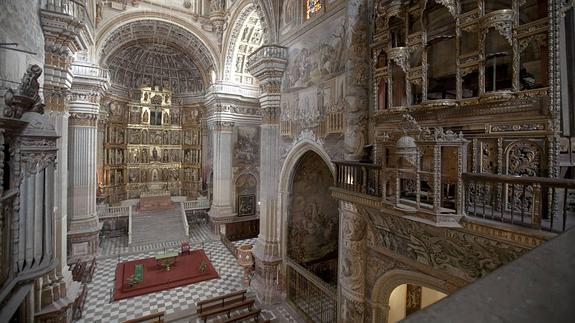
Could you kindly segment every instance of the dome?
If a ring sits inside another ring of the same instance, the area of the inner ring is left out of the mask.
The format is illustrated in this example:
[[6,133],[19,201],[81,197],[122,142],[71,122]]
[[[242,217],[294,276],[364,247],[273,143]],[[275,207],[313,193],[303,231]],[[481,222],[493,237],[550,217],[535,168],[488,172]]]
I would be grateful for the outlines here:
[[403,136],[397,141],[396,146],[397,150],[404,149],[408,150],[417,148],[417,146],[413,137],[407,136]]
[[200,71],[191,58],[175,46],[167,44],[140,42],[123,47],[116,51],[108,60],[108,66],[112,83],[129,88],[138,88],[142,86],[160,86],[164,88],[168,88],[175,93],[188,92],[200,92],[204,89],[203,80]]

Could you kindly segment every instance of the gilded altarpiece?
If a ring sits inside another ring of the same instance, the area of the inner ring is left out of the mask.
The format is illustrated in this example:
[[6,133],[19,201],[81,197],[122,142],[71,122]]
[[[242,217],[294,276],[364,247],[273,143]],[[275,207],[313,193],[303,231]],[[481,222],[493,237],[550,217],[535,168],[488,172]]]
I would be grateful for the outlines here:
[[144,87],[134,93],[133,100],[124,106],[111,106],[104,147],[105,179],[104,187],[110,204],[121,200],[139,198],[141,194],[169,194],[173,196],[180,195],[195,197],[201,186],[201,143],[200,106],[185,107],[178,103],[172,101],[172,92],[156,87]]

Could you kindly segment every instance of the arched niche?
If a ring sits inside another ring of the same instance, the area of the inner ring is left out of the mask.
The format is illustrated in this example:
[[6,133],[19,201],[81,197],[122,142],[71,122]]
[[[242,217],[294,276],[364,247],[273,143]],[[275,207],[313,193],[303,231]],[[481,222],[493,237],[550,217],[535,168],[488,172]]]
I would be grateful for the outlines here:
[[484,6],[484,10],[486,14],[487,14],[494,11],[508,9],[513,9],[513,0],[484,0],[483,2]]
[[244,173],[239,175],[235,181],[235,208],[238,216],[248,216],[256,214],[257,202],[258,180],[255,174],[249,173]]
[[543,34],[540,38],[541,39],[531,38],[520,42],[520,57],[519,82],[520,90],[525,90],[544,87],[548,86],[548,73],[547,69],[548,61],[548,53],[546,39]]
[[293,171],[293,175],[291,179],[287,227],[287,256],[313,273],[321,279],[331,284],[337,284],[337,260],[338,250],[339,216],[338,203],[331,197],[330,188],[333,184],[333,176],[331,170],[319,155],[312,151],[307,151],[300,157]]
[[456,99],[456,51],[453,50],[456,46],[455,29],[456,21],[448,8],[432,0],[427,2],[422,15],[422,23],[427,34],[427,41],[425,52],[427,63],[426,69],[427,81],[427,100],[448,99]]
[[519,8],[519,23],[524,24],[528,23],[544,18],[548,16],[548,0],[526,0],[520,1]]
[[391,75],[392,84],[391,93],[391,106],[396,107],[407,106],[406,85],[406,74],[402,67],[398,65],[395,61],[391,61],[389,68],[389,71]]
[[388,24],[389,36],[392,48],[397,47],[402,47],[406,46],[406,28],[404,20],[395,16],[389,18]]
[[372,323],[381,322],[387,323],[393,321],[389,321],[391,308],[390,299],[395,290],[400,286],[407,284],[423,287],[445,294],[453,293],[453,289],[442,280],[426,274],[402,269],[393,269],[382,274],[375,282],[371,291],[371,297],[369,302],[371,306],[372,316]]
[[500,32],[494,28],[489,28],[485,37],[485,46],[484,50],[485,54],[485,61],[484,65],[485,71],[485,92],[492,92],[510,90],[512,89],[513,69],[513,49],[510,43],[506,38],[502,36]]

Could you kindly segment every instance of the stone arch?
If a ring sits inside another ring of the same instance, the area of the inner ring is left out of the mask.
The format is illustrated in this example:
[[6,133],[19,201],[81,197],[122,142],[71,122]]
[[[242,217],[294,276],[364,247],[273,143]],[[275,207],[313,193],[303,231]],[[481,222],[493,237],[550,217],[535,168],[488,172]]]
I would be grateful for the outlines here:
[[[256,198],[256,204],[259,199],[259,178],[257,173],[250,171],[245,171],[235,176],[234,181],[234,199],[232,202],[234,211],[238,211],[238,199],[239,195],[250,194],[254,194]],[[253,182],[253,187],[251,186]],[[257,203],[256,208],[257,210]]]
[[281,237],[281,253],[283,257],[287,257],[287,244],[288,222],[289,208],[290,204],[291,186],[292,180],[300,160],[307,152],[314,152],[322,159],[329,169],[333,179],[335,176],[335,167],[332,163],[330,158],[326,151],[317,143],[309,139],[303,139],[293,146],[287,155],[283,163],[280,173],[280,181],[278,187],[280,196],[279,207],[279,218],[281,225],[281,229],[280,233]]
[[[144,20],[153,21],[158,21],[172,25],[181,28],[192,35],[199,40],[201,44],[205,47],[205,53],[211,63],[211,67],[218,74],[220,70],[217,45],[212,42],[204,32],[183,18],[164,12],[160,12],[140,10],[125,12],[105,22],[101,27],[96,36],[95,42],[96,54],[95,60],[100,63],[104,61],[105,57],[101,51],[109,37],[119,28],[132,23]],[[205,70],[207,76],[209,71]]]
[[265,43],[265,39],[269,37],[263,29],[264,26],[262,14],[256,10],[256,6],[254,6],[252,1],[245,0],[239,4],[239,8],[235,12],[231,20],[232,22],[230,31],[226,34],[225,46],[222,52],[225,53],[222,64],[223,68],[223,72],[222,79],[225,81],[233,81],[233,77],[235,73],[235,67],[234,67],[236,46],[238,39],[246,21],[255,11],[259,17],[260,23],[262,28],[263,36],[262,34],[263,39],[262,44]]
[[372,322],[387,322],[389,307],[389,299],[393,290],[397,287],[403,284],[411,284],[436,290],[446,294],[450,294],[454,292],[444,280],[425,274],[413,271],[400,269],[393,269],[382,274],[376,281],[373,286],[369,300],[371,311]]

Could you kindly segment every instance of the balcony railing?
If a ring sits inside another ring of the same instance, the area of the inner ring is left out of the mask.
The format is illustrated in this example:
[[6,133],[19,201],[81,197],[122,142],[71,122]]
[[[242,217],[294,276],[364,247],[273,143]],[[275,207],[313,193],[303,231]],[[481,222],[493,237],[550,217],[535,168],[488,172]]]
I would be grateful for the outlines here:
[[357,193],[364,194],[371,196],[378,197],[382,197],[381,182],[381,166],[374,164],[355,162],[350,162],[341,161],[335,162],[336,168],[336,187]]
[[248,60],[248,65],[254,64],[257,60],[264,59],[272,59],[287,60],[287,48],[282,46],[274,45],[264,45],[259,48],[251,54],[249,55]]
[[94,28],[91,21],[87,10],[86,1],[78,0],[41,0],[41,9],[44,10],[54,12],[61,14],[70,16],[85,24],[90,30]]
[[[575,202],[575,180],[547,178],[541,177],[526,177],[486,174],[462,173],[464,201],[463,215],[504,223],[529,227],[534,229],[559,233],[564,231],[575,224],[575,213],[573,209]],[[336,173],[335,186],[351,193],[366,195],[371,197],[380,198],[382,203],[386,202],[383,197],[382,186],[383,172],[380,165],[355,162],[337,161],[336,166]]]
[[537,177],[524,177],[500,175],[464,173],[463,177],[466,197],[465,210],[467,216],[479,217],[500,222],[513,224],[554,232],[562,232],[575,223],[575,214],[570,212],[569,199],[569,193],[575,193],[575,181],[571,180]]

